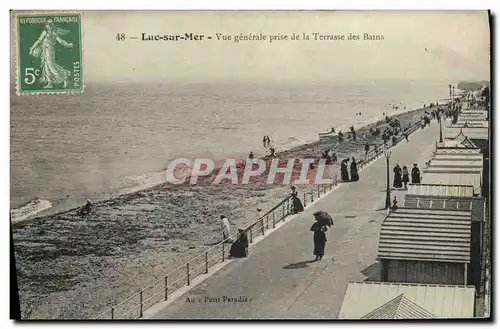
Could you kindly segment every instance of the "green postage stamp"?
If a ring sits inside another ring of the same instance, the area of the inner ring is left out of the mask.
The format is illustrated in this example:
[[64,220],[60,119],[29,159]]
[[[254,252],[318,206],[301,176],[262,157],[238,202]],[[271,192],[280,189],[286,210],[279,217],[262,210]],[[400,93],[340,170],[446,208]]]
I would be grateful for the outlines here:
[[17,49],[16,68],[17,75],[16,86],[18,94],[65,93],[83,92],[84,87],[82,57],[82,44],[81,13],[57,13],[16,14],[17,36],[16,45]]

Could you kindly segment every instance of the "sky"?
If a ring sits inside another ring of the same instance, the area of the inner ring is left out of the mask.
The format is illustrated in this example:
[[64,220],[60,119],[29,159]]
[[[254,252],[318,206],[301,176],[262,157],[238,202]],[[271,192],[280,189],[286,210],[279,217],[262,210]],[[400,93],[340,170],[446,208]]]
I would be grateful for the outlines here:
[[[490,40],[488,16],[487,11],[189,11],[83,11],[84,70],[86,82],[132,82],[136,81],[201,82],[224,81],[293,83],[302,82],[348,81],[380,79],[444,80],[448,81],[471,80],[489,80]],[[237,43],[217,40],[216,33],[231,35],[254,33],[290,35],[308,33],[312,40],[293,40],[272,42],[266,41],[244,41]],[[365,33],[383,35],[383,41],[313,41],[313,33],[328,35],[353,33],[361,36]],[[186,33],[205,34],[205,41],[140,41],[141,33],[152,34],[182,34]],[[139,37],[135,40],[116,41],[117,33]],[[213,40],[206,40],[206,36],[212,36]]]

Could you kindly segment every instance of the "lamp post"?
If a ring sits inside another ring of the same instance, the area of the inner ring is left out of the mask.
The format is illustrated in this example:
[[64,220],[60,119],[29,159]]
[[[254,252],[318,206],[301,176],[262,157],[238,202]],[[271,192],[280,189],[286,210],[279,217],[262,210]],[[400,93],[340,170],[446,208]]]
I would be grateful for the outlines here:
[[391,151],[387,151],[385,152],[387,171],[387,180],[386,193],[385,208],[383,209],[389,209],[390,207],[390,177],[389,164],[389,160],[391,156]]
[[440,133],[439,142],[442,143],[443,143],[443,139],[442,126],[442,118],[440,113],[439,115],[439,119],[438,119],[440,127]]

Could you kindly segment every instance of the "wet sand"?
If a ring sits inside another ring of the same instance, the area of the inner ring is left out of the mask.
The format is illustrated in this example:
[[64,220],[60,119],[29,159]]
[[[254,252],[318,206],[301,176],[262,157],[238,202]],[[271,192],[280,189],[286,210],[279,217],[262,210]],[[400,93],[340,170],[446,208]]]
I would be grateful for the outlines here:
[[[77,209],[12,224],[22,318],[37,319],[83,319],[92,318],[184,263],[205,248],[221,240],[219,215],[225,214],[231,222],[232,232],[239,226],[248,225],[258,217],[257,208],[267,211],[289,194],[289,185],[269,185],[256,180],[247,185],[210,185],[207,179],[196,185],[182,185],[174,186],[163,184],[144,190],[96,203],[92,215],[83,218],[77,214]],[[307,157],[319,158],[324,149],[333,149],[340,160],[353,157],[360,159],[364,153],[365,143],[382,145],[381,135],[374,137],[369,134],[369,129],[379,127],[382,132],[388,124],[383,120],[357,130],[357,141],[346,140],[339,144],[337,137],[300,146],[278,153],[280,159]],[[403,127],[418,121],[425,109],[419,109],[392,116],[399,120]],[[306,187],[298,188],[301,197]]]

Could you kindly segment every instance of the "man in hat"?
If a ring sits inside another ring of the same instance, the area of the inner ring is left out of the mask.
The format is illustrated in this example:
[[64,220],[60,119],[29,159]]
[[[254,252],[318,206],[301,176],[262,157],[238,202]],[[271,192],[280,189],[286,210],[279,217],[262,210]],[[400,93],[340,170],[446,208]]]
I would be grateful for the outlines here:
[[220,218],[221,218],[221,222],[223,237],[223,241],[229,242],[233,242],[229,240],[230,234],[230,224],[228,219],[225,215],[221,215]]

